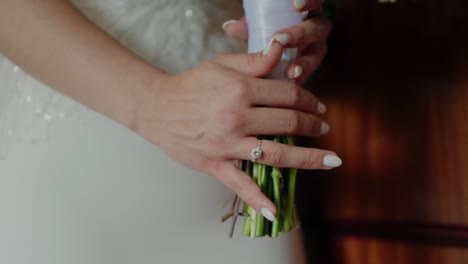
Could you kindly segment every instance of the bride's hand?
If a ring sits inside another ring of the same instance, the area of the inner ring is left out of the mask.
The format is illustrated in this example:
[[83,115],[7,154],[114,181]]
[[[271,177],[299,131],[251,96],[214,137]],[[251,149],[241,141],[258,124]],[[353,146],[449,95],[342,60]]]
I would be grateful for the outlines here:
[[[322,16],[308,19],[297,25],[275,32],[274,35],[283,34],[288,34],[290,38],[290,43],[285,47],[298,48],[301,55],[290,63],[287,68],[287,74],[290,79],[295,80],[300,84],[306,81],[310,76],[319,66],[322,62],[327,52],[327,38],[331,30],[331,24],[327,18]],[[239,21],[231,20],[224,23],[223,27],[226,33],[231,37],[242,40],[247,40],[248,36],[247,24],[243,16]],[[311,12],[316,12],[320,10],[324,0],[296,0],[292,3],[298,12],[310,11]]]
[[[310,92],[292,83],[256,78],[267,74],[275,68],[280,59],[283,50],[280,43],[274,42],[268,54],[229,54],[216,57],[193,69],[177,75],[167,75],[156,82],[152,89],[148,91],[137,112],[133,129],[148,140],[157,145],[171,157],[184,165],[216,177],[237,193],[242,199],[256,210],[265,214],[276,212],[274,204],[264,195],[250,177],[240,170],[236,164],[236,160],[251,160],[250,151],[257,146],[257,135],[290,135],[319,136],[328,132],[329,126],[317,116],[325,111],[325,106]],[[315,149],[289,146],[264,140],[262,147],[263,154],[257,161],[261,163],[281,167],[294,167],[306,169],[330,169],[340,165],[339,159],[333,152]]]

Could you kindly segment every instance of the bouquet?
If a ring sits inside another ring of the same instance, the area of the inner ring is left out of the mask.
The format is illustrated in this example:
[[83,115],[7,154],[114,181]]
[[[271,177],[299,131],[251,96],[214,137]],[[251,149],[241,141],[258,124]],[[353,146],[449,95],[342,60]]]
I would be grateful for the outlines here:
[[[295,199],[296,179],[298,170],[294,168],[280,168],[268,166],[251,161],[242,161],[242,169],[257,183],[261,190],[275,205],[277,209],[277,214],[273,222],[266,220],[262,215],[246,204],[242,204],[239,197],[235,198],[229,213],[222,218],[223,222],[233,216],[229,237],[232,237],[238,215],[245,217],[242,235],[252,237],[261,237],[266,236],[277,237],[280,232],[289,232],[297,226],[297,219],[295,211]],[[299,23],[305,18],[305,14],[297,13],[292,7],[291,0],[243,0],[246,18],[249,29],[248,51],[252,53],[262,51],[271,40],[273,33],[280,29],[286,28]],[[289,81],[286,75],[286,67],[290,61],[297,57],[298,53],[297,49],[285,49],[280,62],[276,69],[266,78]],[[258,138],[277,142],[294,146],[294,136],[263,136]],[[323,14],[331,18],[335,15],[336,0],[325,0],[323,7]],[[261,156],[261,145],[252,151],[252,158],[255,160]],[[377,0],[382,3],[388,2],[393,3],[397,0]]]
[[[230,212],[221,219],[224,221],[233,216],[230,235],[232,237],[237,218],[240,215],[245,217],[242,235],[252,237],[261,237],[266,236],[277,237],[280,232],[288,232],[296,228],[295,196],[297,168],[278,168],[256,163],[255,160],[261,156],[260,145],[250,153],[254,161],[242,161],[242,169],[256,182],[263,193],[274,203],[278,213],[272,223],[263,217],[264,216],[246,204],[242,204],[239,197],[235,198]],[[298,13],[292,6],[290,0],[243,0],[246,19],[249,29],[248,52],[253,53],[262,51],[270,42],[274,33],[278,30],[292,26],[301,22],[306,16],[302,13]],[[298,56],[298,49],[285,49],[277,68],[266,78],[289,81],[286,75],[286,68],[289,62]],[[294,136],[261,136],[261,140],[269,140],[294,146]]]

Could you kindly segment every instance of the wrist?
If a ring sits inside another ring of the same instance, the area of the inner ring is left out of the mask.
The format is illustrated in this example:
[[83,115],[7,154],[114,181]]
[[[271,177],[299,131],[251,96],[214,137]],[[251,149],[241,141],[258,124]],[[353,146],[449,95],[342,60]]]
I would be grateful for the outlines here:
[[165,79],[167,79],[168,74],[157,68],[142,62],[143,65],[137,67],[133,67],[127,78],[128,82],[122,84],[121,91],[122,91],[111,104],[112,106],[108,115],[117,122],[129,129],[140,134],[142,123],[142,116],[148,111],[146,106],[148,105],[150,101],[154,102],[154,98],[159,94],[159,90],[164,86]]

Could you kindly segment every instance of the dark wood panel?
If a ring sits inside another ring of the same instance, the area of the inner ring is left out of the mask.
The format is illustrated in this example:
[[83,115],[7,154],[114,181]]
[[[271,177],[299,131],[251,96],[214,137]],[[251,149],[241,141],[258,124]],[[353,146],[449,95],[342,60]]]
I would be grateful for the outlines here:
[[432,264],[461,264],[468,263],[468,250],[447,247],[425,246],[401,243],[390,243],[372,239],[366,239],[350,237],[344,237],[334,241],[339,251],[338,256],[340,264],[352,264],[356,263],[363,264],[413,264],[417,263]]
[[[326,102],[330,112],[324,117],[332,125],[331,133],[318,141],[307,142],[307,144],[334,150],[343,158],[344,166],[336,171],[319,173],[311,172],[311,177],[320,177],[319,181],[301,177],[301,186],[321,185],[319,189],[327,216],[333,219],[342,219],[427,222],[468,226],[468,34],[464,33],[468,18],[464,14],[468,7],[468,1],[459,1],[442,2],[433,0],[419,1],[401,0],[394,4],[379,4],[375,1],[359,1],[347,0],[340,6],[333,34],[330,40],[330,52],[325,64],[311,83],[316,94]],[[313,208],[302,201],[302,213],[306,216]]]
[[468,252],[468,227],[462,226],[436,224],[432,224],[413,222],[380,222],[358,221],[333,221],[330,226],[329,233],[332,237],[349,236],[371,238],[377,238],[381,240],[410,243],[415,244],[465,248]]
[[[465,231],[468,226],[468,35],[465,31],[468,24],[468,1],[456,0],[442,2],[434,0],[400,0],[394,4],[380,4],[373,0],[345,0],[339,7],[333,33],[329,42],[330,51],[325,63],[309,84],[315,93],[327,104],[329,111],[324,118],[331,124],[331,133],[318,140],[305,140],[303,144],[336,151],[345,162],[341,168],[327,172],[305,172],[299,180],[298,203],[310,256],[317,263],[444,263],[457,264],[468,263],[468,253],[466,249],[445,247],[427,246],[431,244],[461,246],[468,243],[465,236],[451,232],[453,226]],[[394,242],[364,239],[368,237],[390,239],[388,232],[382,232],[382,223],[392,226],[401,225],[395,230]],[[410,229],[407,233],[400,226]]]

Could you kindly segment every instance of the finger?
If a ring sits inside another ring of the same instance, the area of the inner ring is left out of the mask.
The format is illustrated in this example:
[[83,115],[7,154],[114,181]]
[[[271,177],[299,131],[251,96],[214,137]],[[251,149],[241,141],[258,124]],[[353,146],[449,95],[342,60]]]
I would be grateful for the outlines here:
[[315,45],[309,50],[305,52],[299,57],[290,62],[286,70],[288,78],[292,80],[296,80],[296,84],[301,84],[305,82],[319,67],[322,63],[327,53],[327,47],[326,43],[322,43]]
[[257,107],[250,110],[245,127],[244,128],[247,135],[287,135],[310,136],[319,136],[327,134],[331,127],[324,121],[314,115],[298,111],[286,109],[276,109],[260,107]]
[[230,20],[225,22],[222,26],[223,29],[229,37],[240,40],[246,41],[248,38],[248,29],[245,17],[240,18],[242,19],[236,20]]
[[308,11],[315,11],[320,10],[324,2],[324,0],[292,0],[294,8],[299,12]]
[[266,218],[271,221],[274,221],[274,215],[276,214],[276,210],[275,206],[261,191],[256,183],[252,181],[251,177],[246,174],[239,169],[233,162],[229,161],[224,161],[216,166],[214,173],[222,182],[236,193],[237,193],[242,200],[249,205],[255,210],[260,213]]
[[250,90],[250,96],[251,100],[250,103],[254,106],[263,106],[287,108],[294,109],[313,114],[322,114],[326,112],[326,106],[321,102],[309,91],[291,82],[263,79],[254,79],[255,83],[252,84]]
[[274,35],[283,34],[288,34],[290,39],[286,47],[293,47],[297,48],[301,51],[307,48],[310,44],[314,43],[325,42],[327,38],[331,31],[332,26],[329,20],[323,17],[318,17],[306,20],[298,24],[278,31],[274,33]]
[[[286,145],[268,140],[262,140],[261,150],[262,154],[257,162],[267,165],[278,167],[285,167],[305,169],[318,169],[325,170],[335,168],[341,166],[342,162],[340,158],[333,152],[324,150]],[[251,152],[257,145],[258,140],[253,137],[243,139],[241,143],[237,145],[232,154],[234,159],[243,159],[247,160],[252,159]]]
[[263,77],[271,73],[277,66],[281,59],[282,54],[283,50],[283,45],[287,43],[285,39],[281,39],[281,37],[276,37],[265,49],[264,51],[255,53],[247,54],[225,54],[214,57],[210,61],[224,66],[232,69],[238,72],[254,77]]

